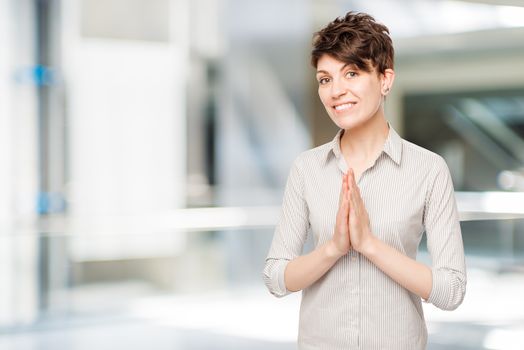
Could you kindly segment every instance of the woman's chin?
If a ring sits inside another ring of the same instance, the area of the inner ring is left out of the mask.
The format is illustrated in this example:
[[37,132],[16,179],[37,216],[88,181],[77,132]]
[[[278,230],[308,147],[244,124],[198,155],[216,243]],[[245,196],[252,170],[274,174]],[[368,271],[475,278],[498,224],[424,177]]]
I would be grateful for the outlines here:
[[357,127],[362,123],[361,121],[346,117],[340,118],[340,117],[332,121],[341,129],[347,130],[349,129],[353,129]]

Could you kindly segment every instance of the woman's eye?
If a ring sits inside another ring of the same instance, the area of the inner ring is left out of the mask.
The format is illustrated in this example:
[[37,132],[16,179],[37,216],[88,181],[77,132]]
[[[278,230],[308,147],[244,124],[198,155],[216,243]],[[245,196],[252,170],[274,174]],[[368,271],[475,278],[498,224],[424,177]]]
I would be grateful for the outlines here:
[[319,81],[318,81],[320,85],[323,85],[329,82],[329,78],[324,77],[324,78],[319,79]]
[[357,74],[357,73],[353,71],[349,71],[346,73],[346,77],[348,78],[352,78],[358,75]]

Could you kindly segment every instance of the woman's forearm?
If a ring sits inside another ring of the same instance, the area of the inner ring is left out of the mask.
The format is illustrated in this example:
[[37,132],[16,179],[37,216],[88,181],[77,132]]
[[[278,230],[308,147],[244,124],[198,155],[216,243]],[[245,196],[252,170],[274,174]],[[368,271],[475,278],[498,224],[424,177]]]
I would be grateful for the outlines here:
[[[430,268],[425,265],[414,260],[376,238],[372,237],[362,248],[361,253],[386,274],[391,278],[408,290],[421,297],[426,300],[428,299],[432,288],[432,274]],[[292,291],[298,291],[310,286],[326,273],[338,260],[342,256],[333,244],[333,241],[328,241],[310,253],[296,258],[288,263],[285,272],[285,282],[287,290]]]
[[407,256],[373,236],[362,246],[361,253],[387,275],[406,289],[426,300],[429,298],[432,287],[432,273],[429,267]]
[[326,273],[338,260],[342,256],[334,245],[335,244],[331,240],[321,245],[311,252],[305,255],[300,256],[289,262],[284,272],[285,283],[287,290],[295,292],[301,290],[310,286]]
[[432,288],[432,272],[429,267],[414,260],[378,239],[370,230],[369,217],[355,180],[354,171],[350,168],[348,172],[348,186],[350,206],[349,219],[349,228],[351,243],[352,247],[364,256],[387,275],[399,284],[411,292],[427,300],[429,298]]

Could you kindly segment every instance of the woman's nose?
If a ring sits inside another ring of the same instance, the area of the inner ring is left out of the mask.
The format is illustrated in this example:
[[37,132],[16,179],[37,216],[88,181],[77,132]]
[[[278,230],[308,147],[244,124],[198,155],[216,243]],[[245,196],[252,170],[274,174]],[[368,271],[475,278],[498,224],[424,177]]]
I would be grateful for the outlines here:
[[346,92],[346,87],[342,81],[338,79],[333,79],[332,81],[331,88],[331,92],[332,98],[337,98],[344,95]]

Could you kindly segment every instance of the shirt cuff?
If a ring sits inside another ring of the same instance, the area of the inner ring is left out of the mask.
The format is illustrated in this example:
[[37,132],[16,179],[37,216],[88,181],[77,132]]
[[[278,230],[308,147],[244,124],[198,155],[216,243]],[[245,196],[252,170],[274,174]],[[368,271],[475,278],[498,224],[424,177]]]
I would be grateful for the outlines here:
[[273,286],[274,294],[278,297],[282,297],[287,295],[291,293],[291,292],[287,290],[285,283],[285,270],[289,261],[290,260],[280,260],[274,272],[277,275],[273,277],[273,281],[276,285]]
[[439,271],[435,269],[432,269],[432,289],[429,298],[425,301],[432,304],[441,309],[447,309],[449,302],[450,291],[448,290],[450,287],[449,283],[447,283],[447,274],[443,271]]

